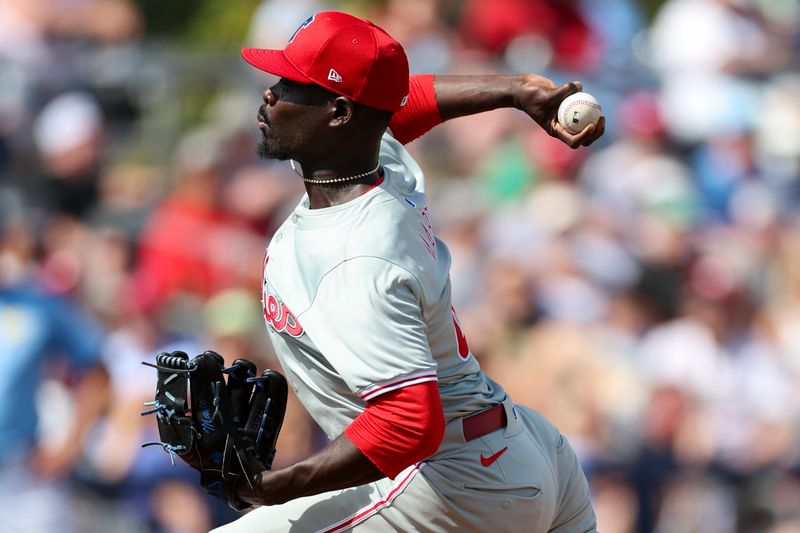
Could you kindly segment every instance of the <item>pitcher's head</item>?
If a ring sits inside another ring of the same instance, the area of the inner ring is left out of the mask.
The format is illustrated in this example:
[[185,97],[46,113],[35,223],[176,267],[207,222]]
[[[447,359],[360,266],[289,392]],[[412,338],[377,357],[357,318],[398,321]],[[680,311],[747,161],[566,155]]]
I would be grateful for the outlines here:
[[243,58],[258,69],[280,77],[279,81],[264,93],[264,102],[259,111],[259,126],[263,135],[259,150],[261,156],[278,159],[294,159],[313,158],[322,152],[341,148],[348,143],[353,144],[382,134],[392,114],[403,106],[407,99],[409,80],[408,61],[402,46],[382,29],[370,22],[342,12],[324,11],[311,16],[296,30],[283,50],[248,48],[242,50]]

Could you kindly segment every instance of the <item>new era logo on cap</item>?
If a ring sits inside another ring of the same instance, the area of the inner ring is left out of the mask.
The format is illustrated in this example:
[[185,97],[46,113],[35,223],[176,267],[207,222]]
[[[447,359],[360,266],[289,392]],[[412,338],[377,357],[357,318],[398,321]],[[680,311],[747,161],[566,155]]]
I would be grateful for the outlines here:
[[409,74],[407,57],[401,45],[383,30],[369,21],[339,11],[322,11],[308,18],[299,27],[283,50],[274,50],[246,48],[241,51],[244,59],[254,66],[277,76],[303,83],[313,83],[338,94],[352,98],[356,102],[392,112],[398,111],[404,103],[404,96],[408,94],[408,80]]
[[335,69],[331,68],[329,71],[328,76],[328,80],[335,81],[333,82],[341,83],[343,80],[341,76]]

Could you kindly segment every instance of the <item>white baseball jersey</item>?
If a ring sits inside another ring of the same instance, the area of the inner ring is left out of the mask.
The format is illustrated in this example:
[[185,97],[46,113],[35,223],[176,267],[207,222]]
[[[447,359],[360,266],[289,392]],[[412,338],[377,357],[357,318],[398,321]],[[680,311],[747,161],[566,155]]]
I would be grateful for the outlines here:
[[502,401],[507,396],[501,387],[487,378],[472,355],[451,304],[449,274],[451,258],[447,247],[434,236],[425,195],[424,173],[400,143],[386,133],[381,143],[380,162],[385,172],[382,184],[343,205],[311,210],[306,196],[275,234],[267,250],[264,267],[263,298],[264,313],[271,339],[289,382],[308,411],[330,438],[336,437],[361,413],[367,401],[407,385],[437,380],[446,420],[477,412]]
[[[399,142],[384,135],[379,156],[386,176],[382,183],[356,199],[334,207],[310,210],[305,197],[272,239],[265,261],[263,295],[264,311],[270,335],[288,379],[309,412],[331,438],[338,436],[362,411],[368,401],[387,392],[416,383],[437,380],[447,423],[440,449],[427,460],[408,467],[393,480],[385,478],[360,486],[296,499],[279,506],[262,506],[213,533],[264,533],[298,531],[374,533],[405,531],[451,532],[462,531],[584,533],[597,531],[586,480],[570,445],[554,426],[532,410],[512,403],[500,386],[485,376],[470,351],[450,303],[448,247],[434,237],[426,205],[424,175]],[[463,418],[501,402],[507,425],[469,440],[465,436]]]

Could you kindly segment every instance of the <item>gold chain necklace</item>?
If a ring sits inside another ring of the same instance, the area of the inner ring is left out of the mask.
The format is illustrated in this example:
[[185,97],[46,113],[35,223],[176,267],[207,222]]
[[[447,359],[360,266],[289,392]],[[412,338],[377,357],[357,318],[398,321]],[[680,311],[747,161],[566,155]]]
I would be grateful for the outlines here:
[[380,161],[375,168],[369,171],[348,177],[323,180],[311,179],[305,177],[296,169],[294,160],[290,160],[290,165],[294,172],[306,183],[319,184],[325,184],[336,183],[353,180],[365,177],[375,173],[380,169]]

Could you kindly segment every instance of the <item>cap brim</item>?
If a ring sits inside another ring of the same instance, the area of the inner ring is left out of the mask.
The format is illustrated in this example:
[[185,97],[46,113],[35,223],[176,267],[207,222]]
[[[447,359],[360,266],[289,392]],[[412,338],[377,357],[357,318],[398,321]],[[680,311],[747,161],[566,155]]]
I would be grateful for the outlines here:
[[251,65],[258,69],[274,75],[302,83],[315,83],[307,77],[287,59],[283,50],[262,49],[254,48],[243,48],[241,51],[242,58]]

